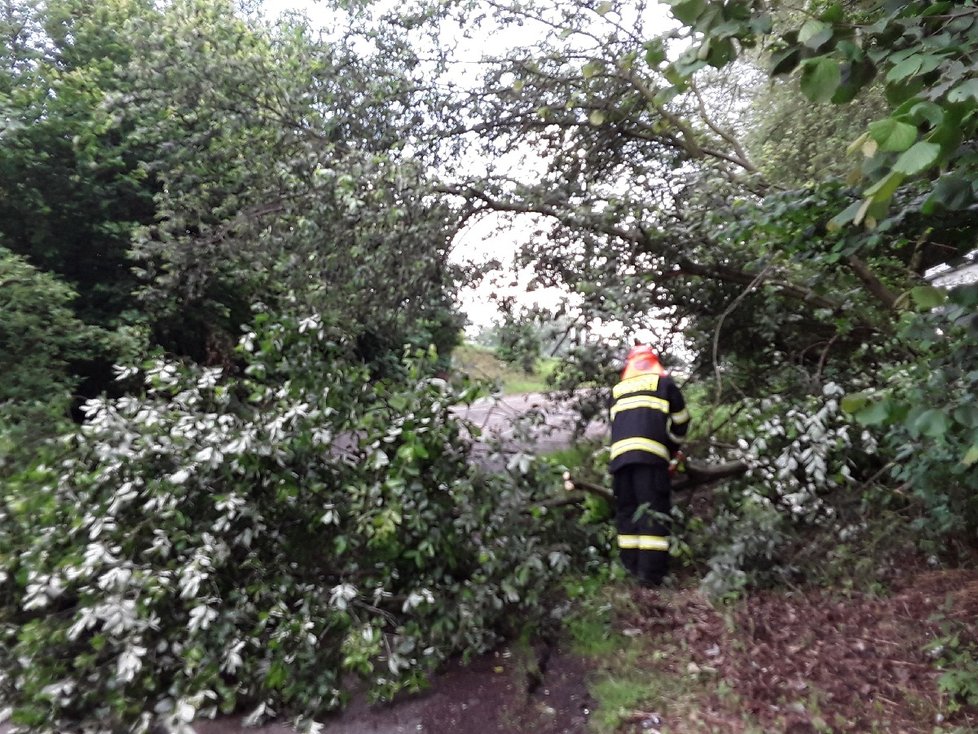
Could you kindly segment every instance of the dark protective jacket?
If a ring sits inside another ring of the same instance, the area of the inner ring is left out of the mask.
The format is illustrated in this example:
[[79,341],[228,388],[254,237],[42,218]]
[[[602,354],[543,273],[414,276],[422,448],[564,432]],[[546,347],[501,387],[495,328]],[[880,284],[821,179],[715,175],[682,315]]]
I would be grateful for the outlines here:
[[629,357],[622,379],[613,389],[611,411],[611,453],[609,470],[613,473],[625,466],[638,463],[645,464],[668,463],[679,446],[689,427],[689,416],[682,393],[670,376],[662,368],[654,354],[648,349],[636,348]]

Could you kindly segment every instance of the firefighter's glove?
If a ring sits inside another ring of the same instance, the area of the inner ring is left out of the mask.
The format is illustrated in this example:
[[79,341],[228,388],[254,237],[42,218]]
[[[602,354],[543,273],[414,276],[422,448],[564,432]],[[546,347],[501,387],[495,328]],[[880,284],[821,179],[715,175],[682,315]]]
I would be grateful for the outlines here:
[[677,450],[674,454],[669,464],[669,475],[674,476],[678,473],[682,473],[686,471],[686,459],[685,455],[681,450]]

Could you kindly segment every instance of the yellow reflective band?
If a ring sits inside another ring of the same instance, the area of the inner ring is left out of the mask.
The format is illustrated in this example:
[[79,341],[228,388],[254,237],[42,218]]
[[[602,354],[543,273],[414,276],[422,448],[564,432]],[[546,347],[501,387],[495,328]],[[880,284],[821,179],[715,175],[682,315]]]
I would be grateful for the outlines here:
[[653,391],[657,390],[659,381],[659,375],[653,374],[643,374],[627,378],[613,387],[613,397],[618,398],[624,395],[641,391]]
[[673,423],[679,424],[687,422],[691,418],[688,410],[684,409],[676,413],[672,413],[670,417]]
[[626,452],[635,450],[648,452],[661,457],[668,461],[670,458],[670,453],[664,444],[646,438],[636,437],[621,440],[613,443],[610,452],[610,457],[612,460]]
[[618,546],[623,549],[632,549],[656,551],[669,551],[669,538],[664,536],[628,535],[618,535]]
[[673,443],[680,444],[684,441],[684,437],[678,436],[674,434],[670,431],[666,431],[669,438]]
[[666,413],[668,413],[669,407],[668,401],[664,399],[651,396],[639,395],[624,398],[616,402],[611,411],[611,418],[613,419],[617,413],[622,411],[640,408],[649,408]]

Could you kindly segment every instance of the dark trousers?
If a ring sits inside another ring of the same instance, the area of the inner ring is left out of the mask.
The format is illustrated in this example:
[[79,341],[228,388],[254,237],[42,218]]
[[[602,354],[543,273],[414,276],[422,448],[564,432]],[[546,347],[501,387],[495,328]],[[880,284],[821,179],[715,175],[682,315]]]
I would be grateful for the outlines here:
[[668,572],[669,546],[669,529],[668,518],[671,508],[671,487],[667,464],[634,464],[623,467],[613,474],[613,488],[616,500],[616,522],[621,560],[628,571],[642,582],[660,583]]

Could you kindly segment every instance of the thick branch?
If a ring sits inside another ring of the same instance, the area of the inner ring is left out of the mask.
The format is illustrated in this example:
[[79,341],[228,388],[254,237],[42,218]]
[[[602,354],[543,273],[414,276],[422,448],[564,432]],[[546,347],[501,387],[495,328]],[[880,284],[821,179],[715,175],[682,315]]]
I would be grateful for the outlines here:
[[888,309],[891,310],[895,307],[897,296],[891,292],[873,272],[864,261],[852,254],[848,259],[848,263],[850,267],[859,279],[866,287],[868,291]]
[[708,485],[721,480],[741,476],[747,472],[748,468],[747,464],[742,461],[727,462],[713,465],[686,459],[686,471],[678,474],[673,479],[672,485],[674,490],[685,489],[692,489],[696,487]]
[[[684,258],[677,262],[679,269],[673,275],[689,275],[749,286],[753,283],[757,273],[721,266],[706,266]],[[780,281],[765,280],[768,284],[778,288],[781,293],[794,299],[805,302],[817,307],[830,309],[834,311],[840,309],[843,304],[815,293],[812,289],[799,284]]]
[[[615,237],[647,250],[653,241],[650,236],[639,228],[629,229],[602,219],[584,221],[580,218],[549,204],[498,199],[486,192],[471,186],[440,185],[435,189],[441,193],[459,196],[469,201],[474,200],[483,202],[487,208],[495,211],[534,214],[550,217],[569,227],[585,229]],[[757,272],[745,271],[723,266],[706,265],[680,257],[677,261],[678,269],[663,274],[663,277],[695,276],[718,281],[750,286],[758,276]],[[777,288],[783,296],[809,304],[814,307],[825,308],[836,311],[842,308],[842,304],[819,294],[806,286],[791,282],[777,281],[766,278],[762,282]]]
[[[736,461],[713,465],[687,459],[685,472],[678,473],[672,477],[672,489],[677,490],[687,490],[711,484],[721,480],[741,476],[747,472],[748,467],[745,462]],[[574,479],[569,472],[564,474],[564,486],[568,491],[569,495],[558,499],[560,504],[544,503],[549,507],[575,503],[581,501],[588,495],[596,496],[613,503],[614,497],[612,491],[603,486],[582,480]]]

